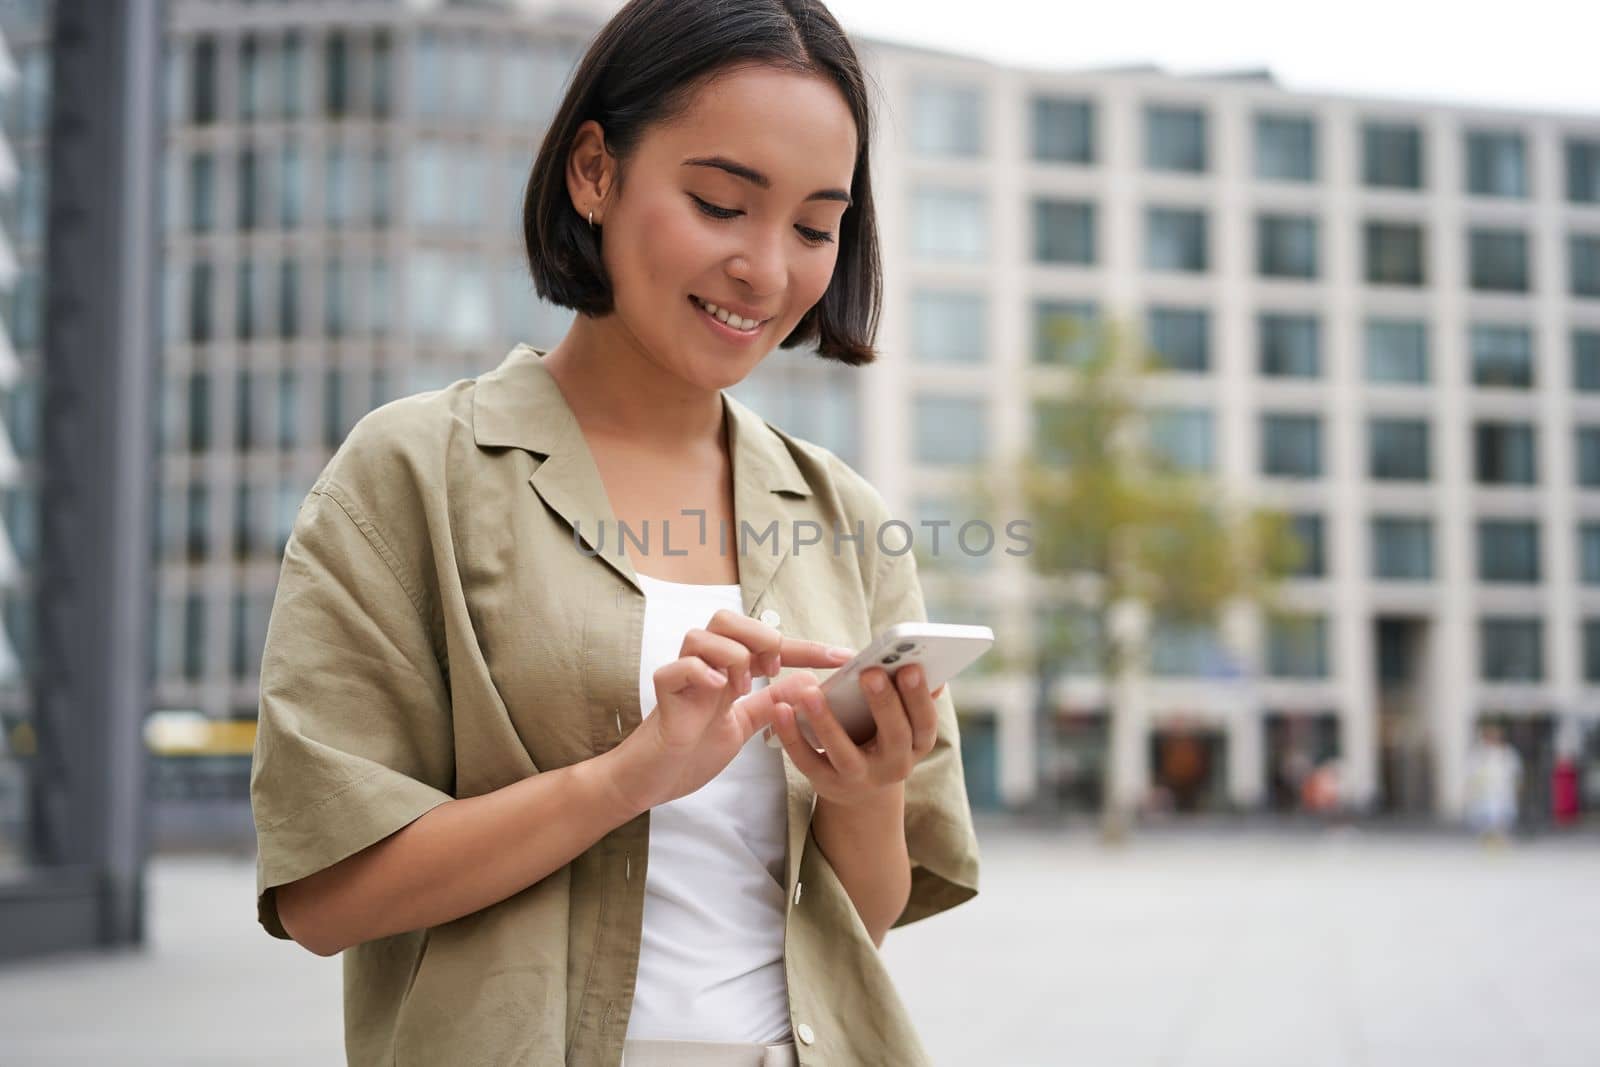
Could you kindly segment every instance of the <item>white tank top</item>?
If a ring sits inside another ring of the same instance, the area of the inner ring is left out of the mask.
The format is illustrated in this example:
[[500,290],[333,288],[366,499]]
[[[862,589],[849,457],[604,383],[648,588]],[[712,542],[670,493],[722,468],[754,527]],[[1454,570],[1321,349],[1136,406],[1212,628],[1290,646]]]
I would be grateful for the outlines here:
[[[784,952],[785,928],[786,791],[781,750],[765,743],[764,733],[758,731],[721,773],[695,792],[651,809],[642,937],[634,999],[626,1036],[630,1039],[689,1040],[775,1044],[791,1038]],[[654,671],[677,658],[687,630],[703,626],[724,606],[743,615],[739,586],[668,582],[639,574],[646,605],[640,664],[640,705],[646,717],[655,710]],[[763,688],[768,680],[756,677],[752,688]]]

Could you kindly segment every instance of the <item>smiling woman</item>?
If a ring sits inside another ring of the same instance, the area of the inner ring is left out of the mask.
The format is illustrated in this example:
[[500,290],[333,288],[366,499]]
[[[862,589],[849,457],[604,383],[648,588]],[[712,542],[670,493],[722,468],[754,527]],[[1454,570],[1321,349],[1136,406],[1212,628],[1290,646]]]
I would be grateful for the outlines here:
[[[952,695],[910,670],[860,673],[878,731],[859,746],[842,730],[821,693],[821,677],[892,624],[927,621],[914,554],[888,555],[875,535],[891,518],[878,491],[830,451],[782,432],[726,393],[778,347],[813,346],[822,359],[871,363],[882,289],[869,169],[870,113],[860,64],[838,24],[818,0],[633,0],[600,31],[578,68],[536,159],[524,197],[524,241],[539,296],[580,313],[555,349],[515,348],[494,371],[386,404],[356,425],[295,515],[266,640],[250,792],[258,833],[258,919],[269,933],[345,959],[346,1048],[350,1064],[836,1065],[929,1063],[877,950],[890,930],[965,902],[977,893],[977,856]],[[842,530],[832,554],[795,548],[795,529]],[[645,534],[609,554],[583,537],[608,526]],[[798,708],[827,747],[816,751],[795,728]]]

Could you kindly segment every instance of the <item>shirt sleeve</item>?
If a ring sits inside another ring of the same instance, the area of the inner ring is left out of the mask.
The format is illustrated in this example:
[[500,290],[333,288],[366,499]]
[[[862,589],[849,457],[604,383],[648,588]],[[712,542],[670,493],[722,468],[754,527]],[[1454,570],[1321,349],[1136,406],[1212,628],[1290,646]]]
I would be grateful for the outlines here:
[[249,784],[257,841],[257,919],[271,936],[288,939],[277,912],[274,888],[319,871],[391,835],[452,796],[454,781],[453,733],[448,688],[430,634],[423,590],[374,524],[342,486],[323,479],[301,504],[285,552],[261,661],[259,717]]
[[[961,760],[957,717],[950,683],[935,701],[938,713],[937,737],[933,749],[923,757],[905,783],[906,841],[913,868],[909,902],[893,926],[898,927],[933,915],[974,898],[978,890],[979,855]],[[874,636],[893,623],[928,621],[914,553],[908,551],[898,556],[884,554],[879,558],[872,599],[872,631]]]

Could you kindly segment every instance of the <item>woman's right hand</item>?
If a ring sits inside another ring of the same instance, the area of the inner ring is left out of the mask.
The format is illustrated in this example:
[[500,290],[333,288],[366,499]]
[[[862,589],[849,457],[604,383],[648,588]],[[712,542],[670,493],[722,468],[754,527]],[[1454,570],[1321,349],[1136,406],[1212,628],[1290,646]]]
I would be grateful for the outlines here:
[[633,810],[642,811],[696,791],[723,770],[755,733],[774,721],[778,703],[795,703],[803,691],[820,686],[817,676],[799,670],[752,693],[755,677],[774,677],[783,667],[836,668],[851,660],[855,652],[812,641],[784,637],[776,628],[723,608],[702,628],[690,629],[682,642],[679,658],[659,668],[652,676],[658,704],[616,751],[615,788]]

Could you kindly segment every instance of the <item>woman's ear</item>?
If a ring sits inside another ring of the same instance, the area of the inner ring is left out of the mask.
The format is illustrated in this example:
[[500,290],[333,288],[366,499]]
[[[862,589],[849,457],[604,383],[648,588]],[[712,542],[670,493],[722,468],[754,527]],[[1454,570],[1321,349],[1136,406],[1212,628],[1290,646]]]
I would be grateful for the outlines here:
[[581,124],[574,138],[567,162],[566,177],[570,197],[580,217],[587,220],[592,209],[594,215],[593,222],[597,226],[602,223],[606,198],[613,184],[615,169],[615,160],[606,149],[603,130],[595,120],[590,119]]

